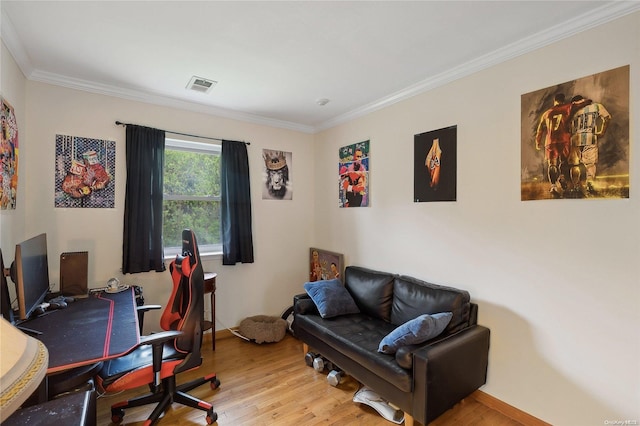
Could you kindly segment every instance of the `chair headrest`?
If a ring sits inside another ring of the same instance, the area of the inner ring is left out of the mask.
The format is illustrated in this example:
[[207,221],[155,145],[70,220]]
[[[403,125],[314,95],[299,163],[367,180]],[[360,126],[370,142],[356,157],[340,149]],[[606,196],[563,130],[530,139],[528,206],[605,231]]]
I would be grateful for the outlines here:
[[199,260],[199,251],[195,234],[192,230],[188,229],[184,229],[182,232],[182,256],[192,256]]
[[192,257],[190,253],[186,256],[182,254],[176,255],[176,259],[174,264],[178,271],[183,275],[189,277],[191,274],[191,269],[192,263],[195,264],[196,259]]

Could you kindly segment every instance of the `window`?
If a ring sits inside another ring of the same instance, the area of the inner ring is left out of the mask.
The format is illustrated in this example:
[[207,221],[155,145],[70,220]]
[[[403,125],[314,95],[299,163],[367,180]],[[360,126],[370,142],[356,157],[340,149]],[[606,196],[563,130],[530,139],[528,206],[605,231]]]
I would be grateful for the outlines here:
[[201,254],[222,252],[220,217],[220,171],[221,145],[185,141],[166,138],[165,143],[164,188],[163,205],[163,234],[165,257],[173,257],[181,251],[182,243],[181,239],[182,229],[191,228],[196,234]]

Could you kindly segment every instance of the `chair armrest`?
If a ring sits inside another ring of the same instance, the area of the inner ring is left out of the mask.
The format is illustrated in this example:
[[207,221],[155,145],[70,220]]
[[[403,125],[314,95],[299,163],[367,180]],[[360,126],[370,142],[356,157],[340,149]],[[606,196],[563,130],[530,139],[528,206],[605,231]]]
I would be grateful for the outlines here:
[[163,344],[168,341],[174,339],[183,334],[183,331],[171,330],[169,331],[165,331],[151,334],[145,336],[141,336],[140,341],[140,345],[156,345]]
[[154,381],[150,386],[152,391],[155,392],[161,384],[161,380],[160,373],[162,365],[164,344],[167,342],[175,339],[184,333],[181,331],[171,330],[156,333],[146,336],[141,337],[140,341],[140,345],[152,345],[152,351],[153,373]]
[[414,418],[425,424],[434,419],[456,403],[470,394],[486,383],[490,337],[490,329],[477,325],[463,330],[431,345],[419,349],[414,352],[413,366],[414,388]]
[[145,313],[151,310],[157,310],[161,309],[161,305],[142,305],[136,307],[137,313],[138,314],[139,330],[140,334],[143,334],[144,317]]
[[140,312],[144,313],[150,310],[156,310],[161,309],[161,305],[143,305],[135,307],[139,313]]

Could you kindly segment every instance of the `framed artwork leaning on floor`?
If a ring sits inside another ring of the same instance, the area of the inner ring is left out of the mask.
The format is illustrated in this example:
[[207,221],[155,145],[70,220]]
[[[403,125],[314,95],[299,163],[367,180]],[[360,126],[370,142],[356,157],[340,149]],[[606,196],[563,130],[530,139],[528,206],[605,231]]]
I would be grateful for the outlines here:
[[322,280],[339,279],[342,281],[344,266],[344,257],[342,254],[315,248],[310,248],[310,271],[309,280],[310,282]]

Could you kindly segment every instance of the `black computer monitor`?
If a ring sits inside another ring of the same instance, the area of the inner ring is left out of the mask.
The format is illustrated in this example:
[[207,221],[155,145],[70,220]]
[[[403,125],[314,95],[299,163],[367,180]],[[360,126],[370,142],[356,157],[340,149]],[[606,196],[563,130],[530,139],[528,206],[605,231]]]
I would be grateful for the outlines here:
[[16,245],[15,258],[11,268],[11,277],[15,284],[18,303],[18,320],[27,320],[35,309],[43,302],[49,290],[50,285],[49,278],[46,234],[43,233]]
[[6,277],[6,273],[1,248],[0,250],[0,315],[7,321],[13,324],[14,322],[14,317],[12,305]]

